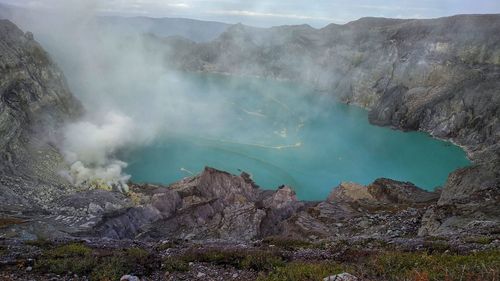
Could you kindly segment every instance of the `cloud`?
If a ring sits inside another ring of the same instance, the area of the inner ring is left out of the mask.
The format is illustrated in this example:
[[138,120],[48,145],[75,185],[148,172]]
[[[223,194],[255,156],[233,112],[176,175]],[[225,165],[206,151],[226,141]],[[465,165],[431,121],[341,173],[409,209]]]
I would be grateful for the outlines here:
[[327,17],[317,16],[313,16],[293,14],[272,13],[268,12],[258,12],[246,10],[212,10],[207,13],[222,15],[238,16],[251,17],[262,17],[285,18],[293,19],[312,20],[333,21],[337,21],[337,19]]
[[134,138],[131,132],[136,131],[135,126],[131,118],[115,112],[108,112],[99,120],[85,120],[68,125],[64,132],[64,147],[67,160],[71,163],[80,160],[90,165],[106,165],[109,158],[116,150],[133,142]]
[[379,5],[355,5],[352,7],[357,8],[368,9],[375,10],[396,11],[406,11],[410,10],[415,11],[432,11],[437,9],[430,7],[413,7],[401,6],[393,5],[389,6]]
[[170,7],[179,8],[184,9],[191,8],[191,5],[184,3],[168,3],[170,4],[166,4]]
[[[500,2],[484,0],[471,1],[467,0],[445,0],[441,1],[421,0],[384,0],[372,1],[364,0],[356,1],[334,0],[322,0],[312,1],[299,0],[281,1],[259,0],[250,1],[246,0],[216,0],[210,1],[198,0],[66,0],[72,4],[78,1],[82,3],[95,3],[98,7],[97,11],[104,14],[132,16],[171,17],[183,17],[207,20],[221,21],[231,23],[240,22],[251,25],[264,26],[307,23],[318,27],[330,22],[343,23],[369,16],[382,16],[392,18],[398,17],[403,18],[415,18],[415,13],[420,18],[432,18],[456,14],[479,13],[500,13]],[[34,8],[57,9],[57,5],[53,5],[54,0],[0,0],[3,3]]]

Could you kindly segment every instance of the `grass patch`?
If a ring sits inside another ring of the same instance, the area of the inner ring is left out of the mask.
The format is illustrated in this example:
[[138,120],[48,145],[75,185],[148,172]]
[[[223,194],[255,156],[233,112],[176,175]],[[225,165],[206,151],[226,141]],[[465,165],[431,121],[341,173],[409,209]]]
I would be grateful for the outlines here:
[[318,262],[314,263],[304,262],[294,262],[286,264],[285,266],[275,268],[275,269],[267,274],[260,274],[257,280],[260,281],[290,281],[294,280],[301,281],[310,281],[323,280],[325,277],[343,272],[344,272],[344,267],[339,264],[331,262]]
[[40,271],[58,274],[63,274],[71,272],[78,274],[84,274],[89,273],[96,264],[95,259],[91,256],[92,250],[84,245],[77,243],[72,243],[45,250],[44,251],[41,258],[35,262],[35,269]]
[[500,253],[497,251],[488,252],[474,253],[466,255],[446,254],[408,253],[400,253],[394,252],[374,255],[364,267],[365,274],[375,279],[388,280],[498,280],[500,273]]
[[189,264],[187,261],[180,259],[171,257],[167,257],[169,258],[164,259],[162,265],[162,269],[163,269],[168,272],[185,272],[189,271]]
[[130,248],[123,251],[114,252],[111,256],[104,257],[100,259],[98,264],[92,271],[90,275],[90,280],[106,281],[119,280],[120,277],[126,274],[132,273],[136,275],[147,275],[157,268],[159,267],[159,265],[155,258],[145,250],[140,248]]
[[[162,259],[141,248],[119,249],[92,249],[81,243],[73,243],[56,246],[39,242],[43,245],[42,254],[35,262],[34,269],[39,272],[58,274],[62,276],[70,273],[90,277],[91,281],[99,281],[118,280],[123,274],[132,274],[140,276],[147,276],[157,269],[172,272],[185,272],[190,270],[188,262],[201,262],[216,266],[231,267],[243,270],[252,270],[258,272],[258,281],[295,280],[318,280],[342,272],[348,272],[356,276],[369,280],[412,280],[416,281],[445,280],[467,280],[496,281],[500,280],[500,251],[488,251],[468,254],[444,253],[436,251],[409,252],[370,250],[359,248],[349,248],[333,259],[327,261],[313,260],[291,260],[285,256],[287,252],[277,247],[270,249],[257,248],[227,249],[202,247],[189,249],[181,255]],[[282,247],[306,247],[298,242],[282,242]],[[442,240],[431,240],[430,242],[441,244]]]
[[55,258],[76,257],[82,257],[90,255],[92,253],[92,249],[80,243],[72,243],[70,244],[64,245],[48,250],[45,254],[50,257]]
[[475,237],[470,237],[465,239],[465,242],[469,243],[473,243],[486,245],[491,243],[493,240],[493,238],[486,236],[477,236]]
[[123,274],[133,273],[137,275],[147,275],[159,266],[155,257],[143,249],[137,248],[132,248],[124,250],[120,249],[110,250],[94,250],[80,243],[70,243],[72,244],[63,245],[44,250],[41,257],[35,261],[34,269],[40,272],[48,272],[61,275],[73,273],[90,276],[90,280],[103,281],[118,280]]
[[421,252],[415,253],[393,252],[375,252],[370,254],[354,255],[346,252],[347,257],[342,258],[337,261],[296,261],[276,267],[272,270],[260,273],[258,281],[274,281],[285,280],[289,281],[316,280],[321,280],[325,277],[343,272],[348,272],[356,276],[369,280],[412,280],[416,281],[445,280],[465,280],[498,281],[500,277],[500,251],[490,251],[469,254],[465,255]]
[[276,267],[282,266],[286,263],[278,253],[272,251],[252,250],[233,250],[205,249],[203,250],[191,250],[184,254],[181,259],[187,262],[204,262],[219,265],[226,265],[241,269],[250,269],[258,271],[263,271],[270,270]]

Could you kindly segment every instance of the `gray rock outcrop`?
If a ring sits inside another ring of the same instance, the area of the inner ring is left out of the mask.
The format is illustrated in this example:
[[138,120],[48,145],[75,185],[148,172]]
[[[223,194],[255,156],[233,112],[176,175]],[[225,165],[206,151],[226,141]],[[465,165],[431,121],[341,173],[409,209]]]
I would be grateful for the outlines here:
[[[151,239],[156,240],[164,238],[175,239],[235,241],[249,241],[274,235],[301,238],[330,239],[348,238],[354,235],[358,236],[382,238],[387,236],[416,235],[424,211],[438,200],[440,194],[427,192],[407,183],[384,179],[379,179],[367,187],[348,184],[342,184],[334,190],[326,202],[305,202],[297,200],[293,191],[288,186],[283,186],[274,191],[261,189],[244,175],[238,176],[207,167],[200,175],[185,179],[172,185],[168,188],[136,186],[131,189],[138,192],[146,190],[147,197],[143,204],[101,219],[93,233],[83,234],[114,239]],[[367,194],[360,197],[360,193]]]
[[63,75],[39,44],[35,41],[31,32],[24,33],[11,22],[4,20],[0,20],[0,159],[0,192],[1,210],[11,212],[29,212],[41,206],[59,195],[71,190],[57,173],[64,163],[63,159],[54,144],[56,129],[65,122],[73,119],[81,113],[81,107],[79,103],[71,94],[67,86]]
[[122,195],[103,191],[87,191],[83,192],[59,175],[61,169],[66,168],[66,164],[57,146],[59,127],[81,116],[83,110],[78,100],[73,97],[60,70],[34,38],[33,34],[22,31],[9,21],[0,19],[0,177],[0,219],[6,216],[14,216],[25,223],[1,230],[0,237],[15,237],[19,236],[23,238],[67,236],[71,232],[80,230],[79,226],[89,223],[90,227],[94,218],[106,212],[115,211],[129,204],[129,200]]
[[[0,25],[0,122],[0,132],[2,136],[0,143],[0,151],[2,159],[0,170],[2,174],[14,174],[32,177],[41,175],[43,168],[50,169],[49,165],[42,167],[38,171],[35,165],[42,164],[36,157],[37,144],[43,146],[43,141],[49,142],[54,135],[57,127],[77,116],[81,113],[81,107],[79,103],[71,94],[67,86],[63,75],[39,44],[33,38],[33,34],[23,32],[10,22],[2,19]],[[41,157],[57,157],[54,152]],[[51,150],[44,147],[42,149]]]

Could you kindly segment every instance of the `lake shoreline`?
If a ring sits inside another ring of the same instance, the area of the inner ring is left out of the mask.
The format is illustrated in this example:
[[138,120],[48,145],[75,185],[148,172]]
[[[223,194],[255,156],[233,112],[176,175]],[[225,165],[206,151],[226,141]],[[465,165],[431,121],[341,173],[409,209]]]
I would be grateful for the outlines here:
[[[132,176],[132,181],[170,184],[187,175],[184,171],[199,172],[205,165],[235,173],[242,171],[252,174],[255,181],[261,186],[272,189],[284,184],[292,186],[300,198],[306,200],[322,200],[327,197],[332,187],[343,182],[353,182],[368,184],[377,178],[386,177],[412,182],[431,191],[444,183],[448,174],[458,167],[465,167],[471,163],[457,149],[444,147],[427,133],[419,132],[402,133],[394,128],[388,130],[370,123],[366,109],[344,103],[328,94],[303,85],[298,87],[293,83],[258,78],[238,77],[216,74],[196,73],[193,77],[188,73],[181,80],[190,85],[191,97],[203,100],[203,89],[209,89],[210,102],[229,104],[219,114],[226,120],[232,120],[230,124],[222,123],[223,130],[209,133],[214,135],[205,137],[202,130],[178,135],[175,131],[165,134],[163,146],[161,138],[151,144],[137,149],[134,154],[123,159],[130,164],[125,171]],[[419,156],[431,152],[429,157],[432,161]],[[375,139],[377,144],[370,145],[369,139]],[[313,163],[322,163],[321,167]],[[363,175],[357,170],[364,170]]]

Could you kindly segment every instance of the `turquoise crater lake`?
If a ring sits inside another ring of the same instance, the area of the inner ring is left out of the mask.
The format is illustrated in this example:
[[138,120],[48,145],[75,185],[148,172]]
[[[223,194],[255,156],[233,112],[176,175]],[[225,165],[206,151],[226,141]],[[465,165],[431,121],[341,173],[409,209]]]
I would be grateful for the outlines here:
[[125,171],[131,175],[134,182],[147,182],[168,184],[200,172],[205,165],[237,174],[244,171],[252,175],[255,182],[263,188],[276,188],[283,184],[292,186],[301,200],[321,200],[326,198],[332,188],[345,181],[367,184],[380,177],[412,182],[422,188],[430,190],[443,185],[451,171],[470,164],[463,150],[455,145],[434,139],[422,132],[403,132],[369,124],[366,110],[340,103],[329,95],[289,82],[280,82],[262,79],[238,78],[215,75],[188,75],[184,78],[183,96],[213,108],[209,116],[196,110],[180,113],[191,122],[183,123],[184,129],[166,132],[149,144],[123,154],[122,158],[130,164]]

